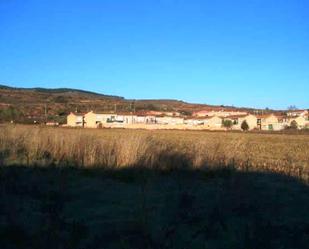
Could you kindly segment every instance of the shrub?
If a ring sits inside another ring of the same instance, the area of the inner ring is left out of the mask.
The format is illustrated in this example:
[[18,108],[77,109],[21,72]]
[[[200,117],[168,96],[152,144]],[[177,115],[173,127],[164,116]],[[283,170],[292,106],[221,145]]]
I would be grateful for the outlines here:
[[296,121],[294,120],[293,120],[290,125],[290,128],[293,129],[298,129],[298,125]]
[[223,120],[222,122],[222,126],[228,129],[229,129],[233,126],[233,122],[230,120]]
[[241,129],[245,131],[249,130],[249,126],[247,122],[245,121],[247,120],[244,120],[241,125]]

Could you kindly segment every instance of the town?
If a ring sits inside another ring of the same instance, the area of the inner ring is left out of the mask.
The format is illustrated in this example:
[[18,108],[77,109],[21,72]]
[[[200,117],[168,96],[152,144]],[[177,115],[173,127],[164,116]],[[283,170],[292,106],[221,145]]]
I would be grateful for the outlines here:
[[64,126],[71,127],[98,128],[111,128],[146,129],[159,129],[202,130],[251,130],[274,131],[278,131],[286,129],[305,129],[309,128],[309,115],[308,110],[297,110],[287,111],[284,115],[275,113],[259,114],[248,113],[244,111],[228,110],[204,110],[192,113],[192,116],[185,116],[178,112],[170,112],[148,111],[133,113],[110,112],[99,113],[92,111],[84,113],[71,112],[67,117],[67,124]]

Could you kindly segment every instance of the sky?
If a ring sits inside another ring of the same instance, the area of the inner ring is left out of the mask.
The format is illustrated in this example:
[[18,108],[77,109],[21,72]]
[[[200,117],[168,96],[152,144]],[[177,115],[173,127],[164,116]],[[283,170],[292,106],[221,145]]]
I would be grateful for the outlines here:
[[51,88],[62,87],[75,88],[122,96],[132,99],[177,99],[195,103],[199,103],[281,109],[294,105],[300,108],[309,108],[309,0],[303,0],[135,0],[0,0],[0,83],[16,87],[46,87]]

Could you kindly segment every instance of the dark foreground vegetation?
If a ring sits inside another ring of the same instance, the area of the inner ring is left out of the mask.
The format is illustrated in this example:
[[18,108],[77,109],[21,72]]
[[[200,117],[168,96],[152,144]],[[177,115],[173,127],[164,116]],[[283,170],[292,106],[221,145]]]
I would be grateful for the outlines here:
[[308,185],[294,178],[273,173],[240,172],[230,168],[206,170],[175,169],[165,170],[146,169],[141,167],[117,169],[88,169],[65,167],[36,167],[2,166],[0,170],[0,248],[36,248],[40,249],[71,248],[173,248],[233,248],[237,249],[272,248],[309,248],[309,189]]

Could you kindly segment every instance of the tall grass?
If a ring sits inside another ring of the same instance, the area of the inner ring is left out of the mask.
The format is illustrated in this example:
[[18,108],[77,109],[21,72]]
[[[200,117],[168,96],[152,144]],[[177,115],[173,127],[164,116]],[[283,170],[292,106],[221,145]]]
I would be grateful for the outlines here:
[[309,136],[303,135],[294,136],[282,135],[227,133],[172,131],[107,130],[71,129],[33,126],[6,125],[0,127],[0,165],[56,166],[99,167],[109,168],[142,167],[161,169],[190,168],[201,168],[205,169],[221,167],[231,167],[242,170],[278,172],[308,180],[309,170]]

